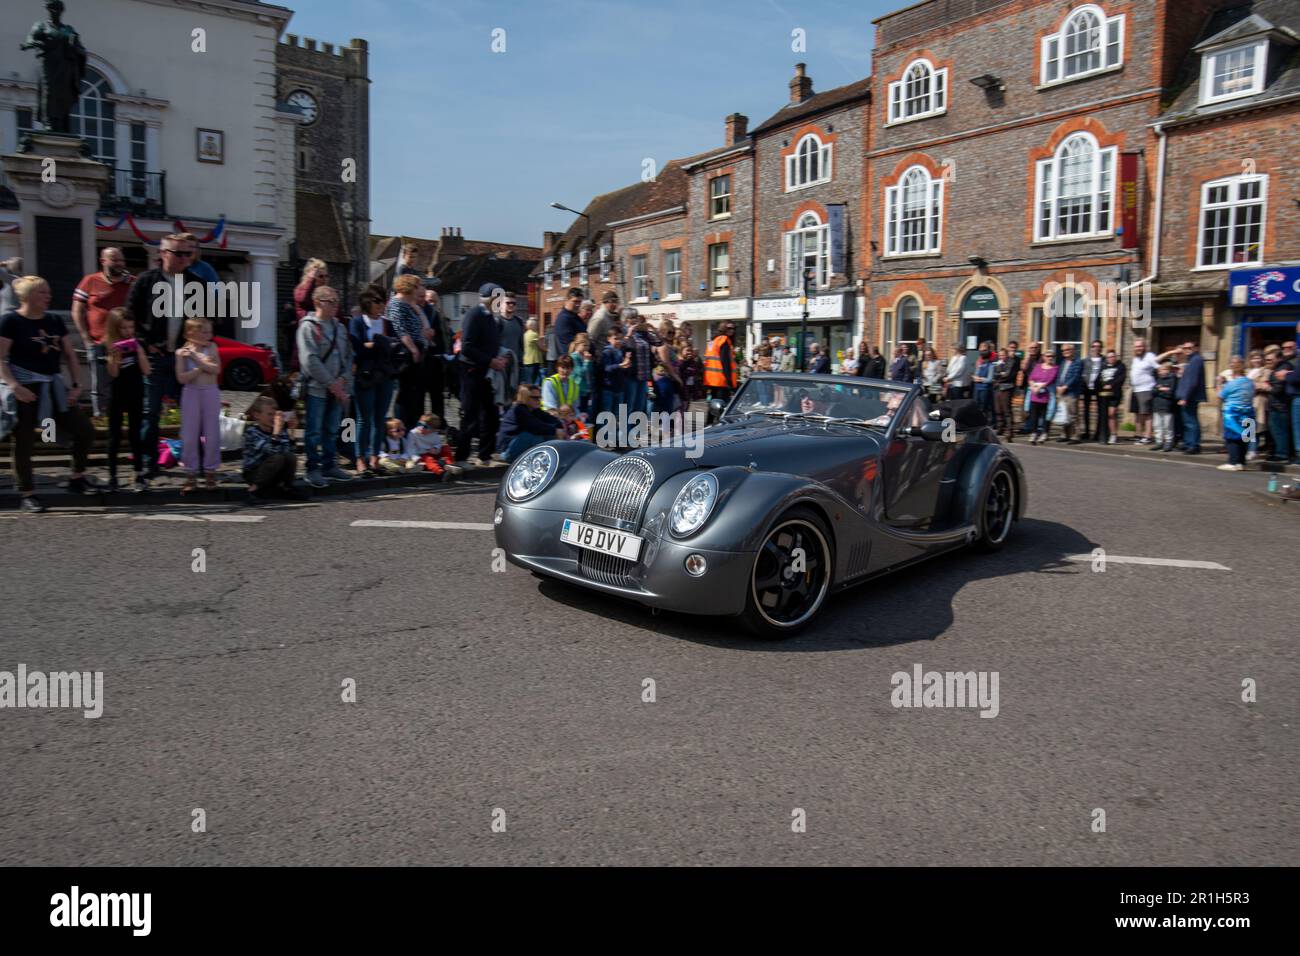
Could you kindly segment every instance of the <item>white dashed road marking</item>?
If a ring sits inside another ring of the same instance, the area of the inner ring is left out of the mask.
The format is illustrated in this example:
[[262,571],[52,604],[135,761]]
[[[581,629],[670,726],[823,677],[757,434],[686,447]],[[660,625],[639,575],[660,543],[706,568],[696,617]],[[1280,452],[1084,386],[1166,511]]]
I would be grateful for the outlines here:
[[1102,560],[1106,563],[1147,565],[1212,570],[1231,571],[1229,567],[1216,562],[1143,557],[1137,556],[1122,556],[1107,554],[1103,556],[1088,554],[1068,555],[1065,560],[1090,563],[1096,560]]
[[356,520],[351,523],[351,527],[411,528],[482,531],[491,531],[494,526],[490,523],[454,522],[432,521],[389,520]]
[[174,514],[147,514],[130,516],[135,520],[170,521],[200,522],[243,523],[259,523],[265,521],[266,515],[246,515],[224,514],[202,515]]

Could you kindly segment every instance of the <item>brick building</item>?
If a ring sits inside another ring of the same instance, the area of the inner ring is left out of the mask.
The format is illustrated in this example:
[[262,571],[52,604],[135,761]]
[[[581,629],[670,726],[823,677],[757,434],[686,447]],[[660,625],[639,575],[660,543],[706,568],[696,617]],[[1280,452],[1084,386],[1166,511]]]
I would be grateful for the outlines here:
[[1180,91],[1155,123],[1156,135],[1166,137],[1166,175],[1158,272],[1153,284],[1152,337],[1156,348],[1167,348],[1186,338],[1196,338],[1221,369],[1230,356],[1296,336],[1300,315],[1300,182],[1300,5],[1292,0],[1257,0],[1220,11],[1205,22],[1174,86]]
[[656,173],[656,182],[644,184],[637,190],[636,214],[609,222],[622,283],[617,286],[623,304],[635,306],[644,317],[656,323],[664,318],[677,319],[679,306],[683,297],[683,284],[694,271],[685,260],[688,187],[688,177],[676,161],[671,161]]
[[723,146],[678,161],[689,178],[682,303],[676,317],[690,329],[697,347],[702,353],[721,322],[735,321],[739,330],[750,319],[753,290],[753,143],[748,134],[748,118],[735,112],[725,118]]
[[838,352],[852,350],[858,336],[859,245],[862,241],[861,216],[869,192],[865,183],[872,97],[870,78],[817,94],[803,64],[798,64],[790,84],[789,102],[750,132],[754,153],[753,254],[748,266],[753,272],[755,291],[748,341],[751,347],[761,338],[776,334],[797,338],[802,310],[797,297],[803,269],[811,269],[809,335],[830,348],[833,362]]
[[690,325],[698,345],[705,341],[713,323],[729,319],[742,323],[748,318],[751,289],[751,145],[747,137],[747,117],[733,113],[724,120],[724,145],[708,152],[670,161],[650,179],[595,197],[564,234],[545,233],[545,258],[537,276],[541,281],[541,312],[545,327],[562,306],[566,289],[577,286],[598,302],[605,291],[612,290],[653,322],[667,318]]
[[619,268],[616,256],[614,231],[609,224],[648,212],[653,204],[645,183],[638,183],[594,197],[565,232],[544,232],[542,265],[532,276],[538,284],[538,311],[541,329],[545,331],[563,306],[567,289],[575,287],[581,288],[598,303],[605,292],[613,290],[626,300],[626,278]]
[[975,0],[960,4],[930,0],[878,19],[873,62],[879,88],[871,149],[871,300],[867,335],[885,349],[923,337],[938,345],[941,356],[956,342],[1038,340],[1055,347],[1100,339],[1126,356],[1134,336],[1106,291],[1126,288],[1147,277],[1158,158],[1152,126],[1209,14],[1234,3],[1209,0],[1110,0],[1094,3],[1029,0]]

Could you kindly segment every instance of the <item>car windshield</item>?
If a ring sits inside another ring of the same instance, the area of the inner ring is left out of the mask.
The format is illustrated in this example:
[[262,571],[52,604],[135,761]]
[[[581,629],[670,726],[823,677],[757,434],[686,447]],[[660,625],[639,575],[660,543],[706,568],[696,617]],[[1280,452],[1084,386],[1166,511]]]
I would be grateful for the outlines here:
[[908,395],[908,389],[886,386],[855,378],[846,378],[846,382],[820,382],[798,375],[787,376],[753,377],[746,382],[729,408],[725,417],[730,420],[756,415],[784,418],[788,417],[814,420],[841,419],[882,428],[888,426]]

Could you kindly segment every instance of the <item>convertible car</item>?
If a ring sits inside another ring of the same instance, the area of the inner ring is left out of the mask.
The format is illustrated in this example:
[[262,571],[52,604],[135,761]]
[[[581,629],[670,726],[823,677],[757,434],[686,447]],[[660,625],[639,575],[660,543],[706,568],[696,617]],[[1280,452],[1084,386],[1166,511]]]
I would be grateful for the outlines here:
[[494,510],[495,538],[510,561],[537,574],[662,609],[696,614],[733,616],[759,636],[781,639],[811,623],[830,593],[964,545],[991,551],[1002,547],[1025,510],[1028,495],[1023,469],[970,401],[932,407],[919,387],[844,376],[766,373],[750,377],[724,409],[719,401],[709,410],[716,423],[696,434],[703,442],[662,444],[621,454],[581,441],[555,441],[536,446],[517,459],[503,479]]

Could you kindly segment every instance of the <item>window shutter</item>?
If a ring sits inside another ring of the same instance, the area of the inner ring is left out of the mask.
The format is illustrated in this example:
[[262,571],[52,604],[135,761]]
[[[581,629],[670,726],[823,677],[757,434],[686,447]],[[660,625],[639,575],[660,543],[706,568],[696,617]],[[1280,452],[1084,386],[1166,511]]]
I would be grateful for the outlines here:
[[1051,181],[1053,173],[1053,160],[1044,160],[1036,164],[1036,200],[1035,239],[1046,239],[1051,238]]
[[935,72],[933,80],[934,97],[933,104],[933,108],[935,112],[943,112],[946,108],[946,81],[948,72],[946,68]]
[[829,274],[846,274],[845,211],[845,204],[830,204],[827,206],[829,227],[826,233],[827,238],[830,244],[829,257]]
[[898,203],[899,186],[886,188],[886,237],[885,248],[886,254],[896,254],[897,235]]
[[1113,148],[1098,151],[1097,158],[1097,189],[1094,206],[1096,211],[1095,232],[1106,232],[1110,230],[1110,206],[1112,191]]
[[929,246],[929,251],[934,252],[940,251],[941,245],[942,212],[943,202],[943,189],[944,183],[942,179],[931,180],[931,212]]
[[1059,69],[1059,37],[1052,36],[1044,39],[1043,44],[1043,70],[1042,74],[1043,82],[1052,82],[1058,79]]
[[1121,61],[1122,49],[1123,15],[1110,18],[1106,23],[1106,32],[1105,63],[1107,67],[1118,65]]

